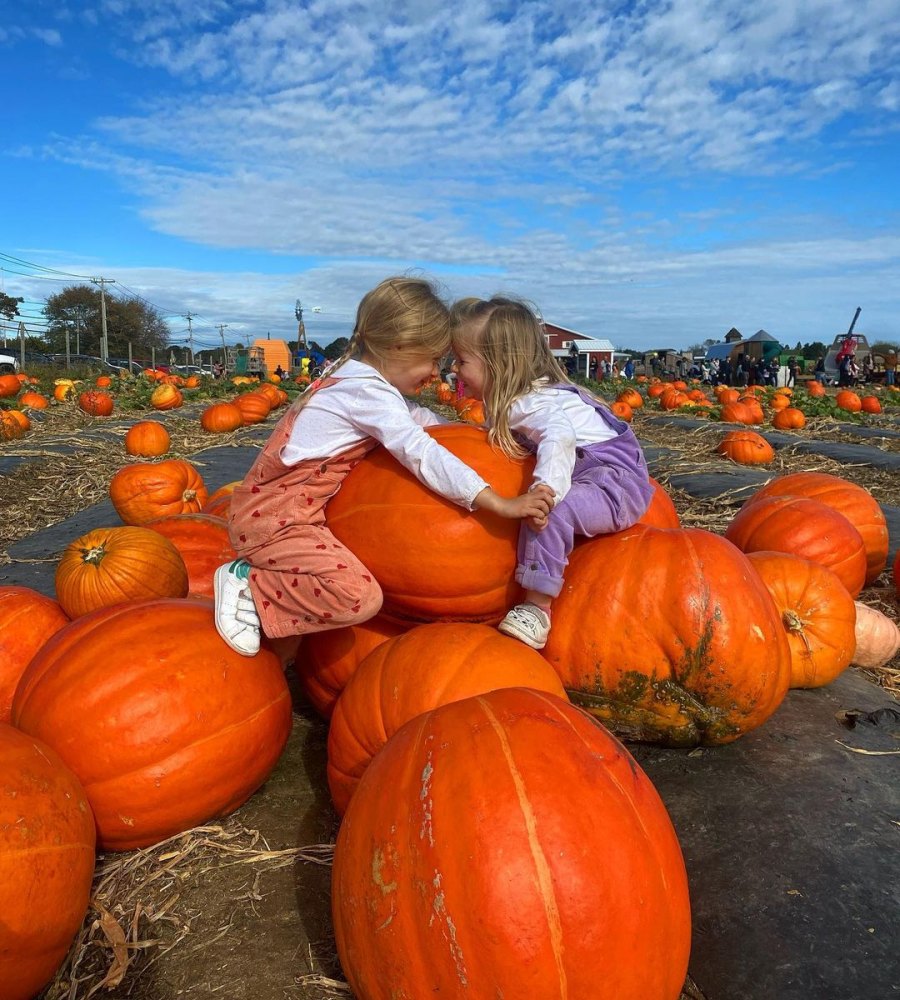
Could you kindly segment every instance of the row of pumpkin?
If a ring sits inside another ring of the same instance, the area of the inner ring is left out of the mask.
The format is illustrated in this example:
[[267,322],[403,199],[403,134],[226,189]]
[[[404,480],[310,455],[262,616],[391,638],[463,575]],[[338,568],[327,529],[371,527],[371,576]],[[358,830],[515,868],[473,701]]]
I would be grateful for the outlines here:
[[[595,719],[629,736],[680,746],[729,742],[771,718],[789,687],[825,685],[854,659],[872,662],[895,655],[900,635],[893,621],[853,599],[886,568],[887,532],[881,510],[866,490],[835,477],[811,473],[774,479],[739,512],[725,536],[684,528],[660,485],[644,522],[625,532],[585,541],[574,551],[543,656],[492,629],[514,599],[515,524],[441,503],[380,449],[357,466],[327,509],[331,529],[373,570],[385,593],[384,611],[368,624],[265,646],[255,658],[239,657],[217,637],[210,599],[212,570],[232,556],[224,520],[232,483],[210,497],[197,468],[182,460],[131,463],[113,476],[109,494],[123,525],[88,533],[66,548],[56,570],[56,602],[25,588],[0,588],[0,689],[11,723],[0,727],[0,911],[11,917],[0,931],[0,976],[13,1000],[30,996],[52,975],[88,906],[95,837],[105,851],[147,846],[237,807],[267,779],[291,732],[291,703],[282,668],[290,659],[315,707],[330,718],[328,779],[336,807],[344,816],[335,852],[333,914],[340,959],[357,997],[464,995],[544,996],[570,995],[676,1000],[686,969],[690,935],[687,883],[675,833],[654,788],[626,750]],[[475,427],[451,425],[429,431],[504,493],[522,491],[531,466],[498,456]],[[59,898],[60,907],[37,923],[32,899]]]

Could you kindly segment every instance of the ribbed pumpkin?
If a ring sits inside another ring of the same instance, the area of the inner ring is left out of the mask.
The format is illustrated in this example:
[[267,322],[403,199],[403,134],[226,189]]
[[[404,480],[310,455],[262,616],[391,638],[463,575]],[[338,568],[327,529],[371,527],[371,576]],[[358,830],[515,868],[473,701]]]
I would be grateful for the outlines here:
[[213,404],[205,409],[201,415],[200,420],[203,429],[211,433],[227,433],[235,430],[244,424],[241,410],[234,403],[222,402]]
[[869,669],[879,669],[896,656],[900,647],[900,629],[894,621],[882,612],[861,602],[856,602],[855,648],[852,660],[854,664]]
[[95,826],[82,785],[50,747],[8,725],[0,724],[0,925],[0,992],[4,1000],[30,1000],[51,980],[64,959],[87,911],[95,862]]
[[223,518],[227,521],[232,497],[235,488],[241,484],[242,480],[234,480],[220,487],[210,494],[203,506],[201,513]]
[[700,529],[659,529],[638,525],[621,532],[589,540],[572,552],[562,592],[554,603],[552,630],[543,654],[557,670],[570,697],[618,731],[632,738],[676,746],[726,743],[764,723],[779,706],[789,686],[790,666],[788,643],[772,598],[747,558],[725,539]]
[[725,422],[748,424],[753,424],[755,417],[755,412],[745,403],[736,401],[723,404],[720,414],[720,419]]
[[176,385],[168,383],[164,383],[157,386],[153,391],[150,398],[151,405],[154,409],[161,410],[169,410],[181,407],[183,404],[183,395]]
[[821,687],[831,682],[850,664],[855,646],[854,630],[856,617],[853,599],[836,575],[826,567],[790,554],[763,551],[751,553],[749,558],[775,601],[789,641],[791,657],[791,688]]
[[183,560],[174,544],[149,528],[128,526],[94,529],[67,545],[58,563],[55,576],[55,588],[60,605],[70,618],[76,618],[98,609],[120,603],[163,597],[184,597],[188,592],[188,573]]
[[615,416],[624,421],[630,423],[633,418],[633,408],[626,402],[617,400],[609,405],[610,410]]
[[199,513],[207,499],[208,492],[199,472],[191,463],[180,459],[168,459],[155,463],[133,463],[122,468],[111,479],[109,489],[110,498],[119,516],[125,524],[140,525],[160,517],[174,514]]
[[760,551],[787,552],[826,566],[836,574],[850,594],[855,597],[862,588],[866,573],[866,555],[862,537],[846,517],[816,500],[791,496],[771,496],[745,504],[732,520],[725,532],[725,537],[745,553]]
[[444,704],[505,687],[522,687],[543,691],[565,699],[565,692],[555,671],[538,652],[486,625],[467,623],[434,623],[420,626],[378,645],[359,665],[339,697],[329,726],[327,775],[333,803],[339,815],[343,814],[372,758],[406,721]]
[[805,497],[825,504],[845,516],[859,532],[865,544],[867,559],[866,583],[871,585],[887,565],[888,545],[888,534],[886,518],[875,498],[864,488],[834,475],[816,472],[799,472],[772,479],[753,494],[747,503],[753,503],[770,496],[790,496]]
[[43,410],[48,408],[49,404],[47,397],[33,390],[28,390],[22,394],[19,400],[19,404],[23,407],[32,409]]
[[21,675],[38,649],[69,621],[61,606],[55,601],[30,588],[18,586],[1,586],[0,591],[0,723],[9,722],[13,694]]
[[239,807],[267,778],[287,741],[291,726],[291,699],[278,656],[265,646],[252,658],[233,652],[216,632],[211,601],[168,599],[108,607],[67,625],[35,656],[19,684],[13,703],[13,724],[49,744],[82,781],[95,816],[99,843],[103,849],[124,850],[148,846]]
[[12,414],[13,411],[0,410],[0,440],[15,440],[22,437],[24,432],[23,428],[19,421]]
[[537,691],[511,687],[446,705],[406,723],[376,756],[360,784],[339,831],[334,855],[332,902],[337,951],[354,996],[361,1000],[442,997],[502,998],[506,1000],[607,997],[617,1000],[676,1000],[685,977],[690,943],[690,911],[684,863],[668,814],[652,784],[625,748],[590,718],[562,700]]
[[295,670],[304,693],[318,712],[325,718],[330,718],[337,700],[350,678],[364,658],[380,644],[405,632],[404,627],[379,615],[359,625],[311,633],[305,636],[294,665]]
[[271,402],[267,396],[257,391],[250,391],[235,397],[233,403],[239,410],[244,424],[254,424],[264,421],[271,411]]
[[158,421],[150,420],[136,422],[126,433],[124,443],[126,454],[145,457],[156,457],[166,454],[169,450],[171,441],[169,433],[165,426]]
[[92,389],[82,393],[78,397],[78,405],[81,410],[90,415],[95,416],[108,416],[113,412],[114,404],[113,398],[109,393],[99,389],[95,390]]
[[203,513],[173,515],[147,522],[145,527],[161,535],[173,544],[184,562],[188,577],[188,594],[213,598],[213,574],[219,566],[236,558],[236,553],[230,543],[227,524],[223,519]]
[[758,433],[751,431],[733,431],[726,434],[716,448],[716,452],[725,456],[739,464],[748,465],[767,464],[774,460],[775,455],[771,444]]
[[616,397],[616,401],[627,403],[633,410],[641,408],[644,404],[643,397],[640,392],[632,388],[628,388],[621,391]]
[[[513,578],[519,522],[482,511],[470,512],[433,494],[383,448],[377,448],[354,468],[326,509],[327,523],[336,535],[372,571],[384,591],[383,613],[411,625],[438,619],[498,622],[521,593]],[[511,461],[490,446],[483,431],[460,424],[450,424],[426,429],[436,440],[473,468],[502,495],[515,496],[528,489],[534,461]]]
[[71,399],[75,393],[75,385],[70,381],[69,381],[54,384],[53,396],[56,401],[61,402]]

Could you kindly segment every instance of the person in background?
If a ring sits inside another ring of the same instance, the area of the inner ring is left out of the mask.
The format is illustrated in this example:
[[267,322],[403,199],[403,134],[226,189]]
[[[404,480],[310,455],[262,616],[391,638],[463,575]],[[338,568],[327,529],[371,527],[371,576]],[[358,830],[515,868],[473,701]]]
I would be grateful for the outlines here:
[[459,317],[452,309],[454,350],[458,372],[475,398],[483,400],[491,444],[513,459],[534,453],[536,460],[531,489],[549,489],[552,507],[547,517],[525,517],[520,525],[515,579],[525,591],[523,601],[511,609],[498,627],[500,631],[536,649],[544,648],[550,631],[552,603],[563,587],[563,573],[577,535],[589,537],[625,529],[641,518],[653,495],[645,460],[634,431],[588,391],[569,382],[552,355],[535,312],[525,302],[497,296]]
[[896,383],[896,373],[898,358],[896,351],[890,351],[886,354],[884,363],[885,369],[885,386],[894,386]]
[[450,346],[450,312],[429,282],[417,278],[389,277],[362,298],[346,352],[327,374],[314,381],[280,420],[241,484],[233,492],[229,517],[229,536],[238,558],[219,567],[214,573],[215,625],[222,639],[237,652],[250,657],[259,651],[261,632],[274,639],[362,623],[377,614],[382,604],[381,588],[366,566],[329,531],[325,506],[357,463],[380,443],[427,488],[467,510],[483,509],[509,519],[531,518],[538,525],[546,521],[552,502],[551,488],[542,485],[516,497],[501,497],[481,476],[427,434],[424,426],[447,421],[404,398],[435,377]]
[[825,360],[824,356],[819,356],[816,361],[814,368],[814,379],[821,384],[825,384]]
[[634,364],[632,359],[628,358],[625,363],[623,370],[623,377],[627,379],[633,379],[634,375]]

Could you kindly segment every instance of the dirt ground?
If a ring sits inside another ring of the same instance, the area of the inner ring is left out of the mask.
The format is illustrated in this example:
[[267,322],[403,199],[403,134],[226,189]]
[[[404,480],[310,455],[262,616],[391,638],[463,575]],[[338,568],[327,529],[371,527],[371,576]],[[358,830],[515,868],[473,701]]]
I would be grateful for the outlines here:
[[[230,1000],[325,1000],[350,996],[337,962],[330,922],[330,859],[337,826],[325,783],[326,722],[319,719],[292,682],[295,698],[294,728],[285,752],[267,784],[235,814],[145,851],[99,857],[92,908],[67,962],[40,1000],[84,1000],[92,996],[145,1000],[220,997]],[[5,518],[0,546],[39,530],[55,516],[22,524],[25,491],[32,512],[44,496],[57,496],[56,521],[103,500],[109,476],[109,440],[120,432],[106,424],[96,450],[53,453],[52,430],[35,447],[39,465],[31,461],[0,474],[0,512]],[[710,442],[695,433],[639,422],[636,427],[643,443],[678,451],[680,467],[721,469],[723,461],[710,453]],[[673,494],[684,524],[717,528],[740,502],[711,504],[674,489]],[[867,468],[857,474],[882,503],[899,503],[896,477]],[[786,450],[779,452],[777,473],[812,468],[836,472],[834,462]],[[209,443],[173,417],[178,457],[188,457]],[[886,581],[868,597],[900,612]],[[682,1000],[737,1000],[726,996],[706,997],[689,981]],[[78,490],[59,491],[63,469],[70,476],[76,458]],[[890,451],[900,451],[899,438],[890,435],[874,446]],[[0,583],[4,572],[14,572],[16,561],[5,555],[0,560]],[[258,434],[229,436],[235,446],[260,439]],[[821,428],[822,439],[840,440],[842,435],[831,426]],[[900,663],[893,662],[888,687],[900,673]]]

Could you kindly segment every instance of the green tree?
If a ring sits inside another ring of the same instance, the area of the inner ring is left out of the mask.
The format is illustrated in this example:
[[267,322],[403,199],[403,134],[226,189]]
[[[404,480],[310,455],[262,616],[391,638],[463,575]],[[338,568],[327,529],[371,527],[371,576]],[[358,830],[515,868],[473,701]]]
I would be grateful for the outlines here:
[[819,341],[815,341],[803,346],[802,353],[805,360],[815,360],[827,353],[827,348],[825,344]]
[[347,348],[349,343],[348,337],[340,337],[328,344],[324,349],[319,348],[328,360],[335,360],[341,357]]
[[871,344],[871,350],[873,354],[877,354],[886,355],[892,352],[896,353],[900,353],[900,343],[896,342],[883,341],[879,341]]
[[0,291],[0,316],[10,321],[16,316],[19,315],[18,310],[18,304],[24,301],[24,297],[12,297]]
[[[76,333],[79,353],[99,355],[102,334],[101,297],[99,289],[83,285],[72,285],[47,299],[43,311],[48,321],[47,339],[53,352],[62,353],[65,349],[66,330],[69,334],[71,352],[76,351]],[[140,299],[132,298],[123,299],[106,294],[107,332],[110,357],[127,357],[129,344],[134,358],[148,358],[152,349],[163,351],[171,337],[171,331],[156,308]]]

